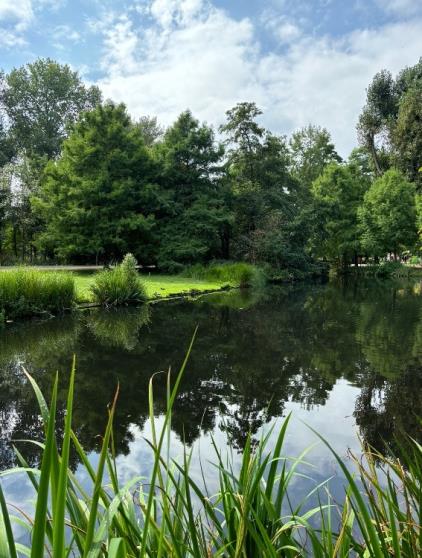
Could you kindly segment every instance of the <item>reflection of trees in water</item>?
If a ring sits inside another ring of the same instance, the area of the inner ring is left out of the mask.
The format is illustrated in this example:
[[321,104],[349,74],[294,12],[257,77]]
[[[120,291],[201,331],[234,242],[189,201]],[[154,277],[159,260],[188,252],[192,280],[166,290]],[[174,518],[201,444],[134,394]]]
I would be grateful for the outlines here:
[[356,401],[354,415],[362,436],[367,443],[378,450],[382,450],[386,443],[393,453],[397,442],[404,444],[408,435],[421,443],[422,439],[422,429],[420,419],[422,411],[422,368],[420,364],[414,361],[408,364],[408,368],[394,379],[390,379],[374,374],[364,382],[361,392]]
[[[268,290],[264,297],[212,297],[193,303],[162,303],[151,307],[151,320],[147,308],[91,313],[81,317],[69,317],[40,324],[25,324],[0,336],[0,392],[2,439],[0,447],[0,468],[11,464],[10,438],[40,438],[42,430],[32,390],[19,370],[22,362],[33,375],[47,395],[51,389],[52,373],[58,369],[61,373],[59,410],[63,415],[63,404],[72,354],[77,354],[77,379],[75,389],[74,426],[87,450],[95,449],[105,424],[107,404],[111,401],[116,385],[120,382],[120,393],[115,422],[117,452],[127,454],[132,437],[130,426],[134,424],[142,428],[148,416],[147,392],[150,375],[156,371],[178,370],[195,327],[199,324],[199,332],[182,383],[172,419],[173,431],[190,445],[202,433],[214,430],[218,418],[223,417],[222,426],[238,448],[243,447],[248,431],[254,435],[266,421],[283,414],[286,401],[299,402],[306,408],[324,404],[336,380],[343,376],[363,389],[356,403],[356,419],[365,438],[373,440],[402,428],[414,433],[417,424],[410,412],[403,412],[403,406],[422,416],[421,388],[421,302],[412,291],[391,286],[382,288],[361,282],[352,286],[336,285],[306,287],[287,291],[280,289]],[[163,374],[156,376],[154,391],[157,414],[165,409],[166,380]],[[383,406],[374,406],[374,394],[378,391],[383,396]]]

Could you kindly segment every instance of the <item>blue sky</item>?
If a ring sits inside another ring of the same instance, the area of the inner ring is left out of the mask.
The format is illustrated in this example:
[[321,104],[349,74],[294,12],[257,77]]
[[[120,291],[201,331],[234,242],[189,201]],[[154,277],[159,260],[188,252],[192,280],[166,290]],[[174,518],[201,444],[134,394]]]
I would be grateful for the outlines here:
[[0,67],[6,70],[38,58],[49,56],[78,70],[87,82],[98,84],[107,98],[125,102],[132,115],[155,114],[165,126],[188,106],[199,119],[218,125],[223,120],[225,111],[238,101],[255,101],[264,111],[262,122],[276,133],[289,134],[295,129],[310,122],[328,127],[341,154],[346,156],[356,142],[355,123],[365,96],[365,88],[376,71],[385,67],[395,73],[404,66],[415,64],[422,53],[422,0],[141,0],[137,1],[63,0],[0,0]]

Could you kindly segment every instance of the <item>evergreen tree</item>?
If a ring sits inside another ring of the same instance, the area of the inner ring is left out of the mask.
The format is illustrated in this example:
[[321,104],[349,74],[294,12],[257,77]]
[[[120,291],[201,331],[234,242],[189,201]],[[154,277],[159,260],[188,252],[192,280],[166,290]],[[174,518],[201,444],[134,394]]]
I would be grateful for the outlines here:
[[158,255],[159,266],[164,269],[175,270],[189,264],[208,261],[213,258],[229,257],[229,241],[232,218],[230,207],[230,194],[225,185],[222,175],[222,158],[224,151],[222,145],[216,143],[213,130],[205,124],[200,124],[192,115],[189,110],[180,115],[176,122],[166,132],[162,142],[155,146],[155,156],[160,169],[161,197],[161,207],[158,217],[160,221],[160,243]]
[[144,145],[140,131],[132,125],[124,106],[110,103],[85,113],[74,127],[70,136],[64,143],[61,157],[47,166],[39,196],[33,200],[38,212],[45,220],[45,230],[39,235],[38,244],[45,254],[65,261],[107,261],[119,258],[128,251],[132,251],[141,263],[151,263],[155,256],[154,212],[157,208],[157,193],[155,165]]
[[312,240],[312,245],[315,255],[327,259],[337,267],[346,267],[358,253],[360,248],[357,213],[364,194],[364,184],[353,167],[332,163],[326,167],[323,173],[312,185],[312,192],[314,199],[313,211],[315,224]]

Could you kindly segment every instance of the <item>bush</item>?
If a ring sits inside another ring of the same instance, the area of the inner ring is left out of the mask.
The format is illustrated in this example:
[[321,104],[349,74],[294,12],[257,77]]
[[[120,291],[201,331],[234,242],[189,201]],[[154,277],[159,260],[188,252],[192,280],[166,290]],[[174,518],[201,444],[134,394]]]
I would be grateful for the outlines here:
[[241,262],[232,263],[212,264],[206,267],[199,264],[186,268],[183,273],[184,276],[193,278],[226,283],[231,286],[248,287],[259,287],[264,285],[266,281],[266,276],[262,269],[249,263]]
[[72,308],[75,301],[76,292],[73,275],[65,272],[41,271],[21,268],[23,269],[9,270],[0,272],[0,308],[4,319],[15,319],[48,313],[60,313]]
[[136,267],[137,263],[136,260],[132,254],[127,254],[120,265],[112,269],[105,270],[97,274],[91,289],[93,300],[105,306],[113,306],[136,303],[145,301],[147,297],[144,285],[140,278]]

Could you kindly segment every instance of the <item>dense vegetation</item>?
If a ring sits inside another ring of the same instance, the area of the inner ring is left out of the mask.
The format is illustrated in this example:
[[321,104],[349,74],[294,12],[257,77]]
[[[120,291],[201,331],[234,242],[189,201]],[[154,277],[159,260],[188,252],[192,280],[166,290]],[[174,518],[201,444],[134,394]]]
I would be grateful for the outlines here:
[[0,272],[0,329],[5,320],[14,319],[36,315],[49,317],[51,314],[63,312],[72,308],[76,300],[76,293],[74,280],[70,273],[50,272],[44,272],[27,269],[17,269]]
[[395,79],[385,70],[375,76],[367,91],[367,101],[358,122],[359,148],[354,149],[347,160],[341,160],[326,129],[310,125],[288,137],[277,135],[259,125],[261,110],[252,102],[242,102],[226,112],[226,121],[217,134],[209,125],[200,122],[187,110],[164,131],[155,117],[143,116],[138,122],[130,118],[124,106],[102,101],[98,88],[85,86],[74,71],[53,61],[41,59],[1,76],[0,89],[0,246],[0,263],[36,262],[106,263],[119,260],[130,251],[141,264],[156,265],[162,270],[174,272],[189,266],[224,260],[244,261],[265,266],[276,276],[301,274],[319,269],[318,262],[345,269],[363,255],[370,259],[420,254],[422,213],[421,130],[422,60],[399,73]]
[[[170,459],[169,450],[172,409],[186,361],[172,387],[169,373],[166,411],[161,429],[156,422],[152,379],[149,388],[152,464],[148,476],[135,477],[121,485],[115,459],[112,433],[117,394],[111,407],[97,465],[95,469],[72,429],[75,365],[70,378],[62,442],[56,435],[58,375],[55,380],[50,408],[32,377],[27,375],[37,397],[45,433],[40,469],[31,468],[22,455],[16,450],[21,467],[7,473],[27,475],[36,492],[34,519],[25,514],[22,519],[10,513],[0,486],[0,544],[4,555],[15,556],[22,553],[37,558],[48,554],[56,557],[69,555],[122,557],[129,556],[149,557],[153,556],[204,557],[214,556],[241,557],[311,556],[318,557],[374,556],[417,557],[421,552],[421,448],[415,441],[401,442],[399,459],[390,459],[377,452],[366,449],[363,460],[354,460],[357,476],[350,472],[345,462],[330,448],[345,478],[346,485],[343,501],[336,501],[329,493],[329,479],[317,484],[298,504],[291,503],[291,485],[304,474],[306,453],[292,460],[282,454],[288,419],[281,426],[273,448],[269,450],[270,429],[253,452],[250,436],[246,441],[240,468],[235,467],[229,455],[214,444],[216,490],[210,478],[195,479],[189,472],[191,456],[187,449],[179,460]],[[86,478],[93,481],[88,489],[79,482],[70,468],[71,449],[79,455]],[[15,520],[31,539],[31,548],[15,541],[12,526]]]

